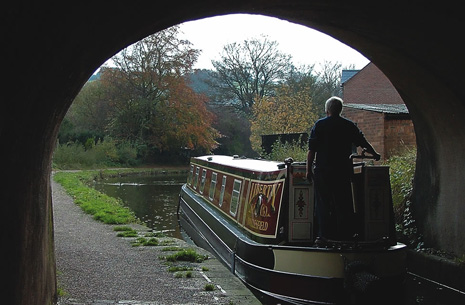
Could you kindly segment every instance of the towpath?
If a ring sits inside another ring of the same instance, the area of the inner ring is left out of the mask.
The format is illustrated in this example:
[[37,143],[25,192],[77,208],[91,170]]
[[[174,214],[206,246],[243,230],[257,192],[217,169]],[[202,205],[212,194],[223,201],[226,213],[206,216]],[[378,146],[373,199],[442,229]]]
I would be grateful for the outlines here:
[[[174,253],[170,251],[162,251],[166,246],[149,246],[131,247],[131,238],[120,238],[111,226],[95,221],[78,207],[60,185],[52,181],[56,257],[58,274],[58,285],[66,294],[59,298],[58,305],[149,305],[172,304],[260,304],[253,294],[216,259],[210,254],[208,259],[202,263],[190,264],[194,268],[191,279],[185,276],[186,272],[182,272],[183,277],[176,277],[174,273],[169,272],[166,261],[159,257]],[[189,245],[183,241],[171,238],[163,238],[160,240],[182,248],[194,247],[198,253],[209,254],[205,250]],[[214,291],[206,291],[205,284],[213,284]],[[142,231],[147,230],[144,226],[132,225],[135,229]],[[178,261],[178,265],[187,265]]]

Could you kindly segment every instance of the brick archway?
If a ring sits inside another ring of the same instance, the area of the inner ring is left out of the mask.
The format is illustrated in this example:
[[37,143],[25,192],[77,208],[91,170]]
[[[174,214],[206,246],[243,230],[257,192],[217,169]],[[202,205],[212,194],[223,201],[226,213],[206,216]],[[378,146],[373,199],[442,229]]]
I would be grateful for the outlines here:
[[420,7],[404,1],[392,2],[381,7],[376,3],[360,1],[344,2],[332,0],[273,0],[195,1],[175,0],[170,2],[144,1],[133,3],[117,0],[107,4],[81,2],[65,3],[57,1],[43,2],[22,0],[5,4],[2,25],[4,73],[0,119],[0,154],[5,178],[0,196],[2,206],[1,241],[7,250],[0,265],[4,279],[2,298],[7,304],[50,304],[55,294],[55,277],[50,188],[49,184],[50,162],[58,128],[73,98],[94,70],[108,58],[124,47],[152,33],[183,21],[235,12],[256,13],[278,17],[320,30],[354,47],[372,61],[386,74],[397,89],[410,110],[417,134],[418,156],[415,203],[418,220],[429,243],[459,253],[465,252],[464,235],[465,230],[462,187],[465,175],[462,153],[465,149],[465,94],[462,88],[464,61],[460,48],[454,47],[454,40],[465,25],[457,2],[447,0],[439,3],[424,4]]

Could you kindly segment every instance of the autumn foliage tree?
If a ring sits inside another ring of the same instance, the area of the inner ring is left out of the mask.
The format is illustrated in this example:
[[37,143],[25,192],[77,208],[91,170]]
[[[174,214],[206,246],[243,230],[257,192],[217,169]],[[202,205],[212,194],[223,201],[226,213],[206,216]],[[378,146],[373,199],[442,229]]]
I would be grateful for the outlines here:
[[174,151],[180,147],[188,149],[192,151],[200,151],[207,152],[216,147],[217,143],[215,139],[219,137],[219,133],[212,127],[214,117],[212,113],[208,111],[206,106],[207,98],[203,95],[197,94],[187,85],[185,81],[177,80],[172,83],[169,97],[158,105],[157,114],[153,119],[149,127],[152,131],[152,135],[149,140],[162,151]]
[[97,138],[93,135],[99,135],[99,139],[136,150],[138,160],[144,162],[155,162],[163,160],[176,161],[181,157],[187,157],[189,153],[202,154],[208,153],[217,146],[216,138],[220,135],[212,126],[214,116],[206,107],[207,99],[204,95],[196,93],[191,89],[187,81],[193,65],[201,52],[193,48],[190,41],[179,39],[179,27],[175,26],[149,36],[123,50],[111,59],[113,64],[100,68],[100,80],[88,82],[76,99],[65,120],[69,123],[70,134],[83,126],[89,138],[75,138],[75,142],[92,144],[92,138],[97,144]]
[[104,69],[102,79],[107,89],[107,97],[111,107],[107,128],[110,135],[114,138],[126,140],[140,148],[140,153],[149,158],[161,153],[172,154],[187,149],[203,153],[208,152],[216,146],[215,138],[219,135],[211,126],[214,117],[206,108],[206,97],[196,93],[186,84],[186,75],[192,71],[192,67],[199,55],[199,50],[193,49],[190,42],[178,38],[179,27],[175,26],[152,35],[134,44],[121,52],[112,59],[116,67]]
[[257,98],[252,108],[253,116],[251,120],[251,140],[252,146],[256,151],[260,151],[261,139],[261,135],[288,133],[292,133],[309,132],[314,123],[317,119],[312,102],[309,88],[304,87],[297,91],[293,90],[289,85],[283,85],[276,90],[276,96]]

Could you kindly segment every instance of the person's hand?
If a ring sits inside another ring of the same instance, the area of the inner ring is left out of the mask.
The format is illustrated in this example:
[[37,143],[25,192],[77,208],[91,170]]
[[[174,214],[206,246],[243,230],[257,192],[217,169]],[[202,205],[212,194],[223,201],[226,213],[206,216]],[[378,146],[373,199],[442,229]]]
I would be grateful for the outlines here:
[[313,177],[313,172],[310,170],[306,172],[306,177],[310,184],[311,183],[313,182],[314,175]]

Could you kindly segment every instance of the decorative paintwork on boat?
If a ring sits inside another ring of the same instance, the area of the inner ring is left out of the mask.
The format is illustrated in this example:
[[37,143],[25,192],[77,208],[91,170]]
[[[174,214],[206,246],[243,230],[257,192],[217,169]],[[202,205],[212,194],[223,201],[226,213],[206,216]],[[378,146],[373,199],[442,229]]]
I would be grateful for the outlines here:
[[[361,162],[354,167],[353,188],[353,199],[360,230],[360,238],[356,241],[329,241],[322,244],[314,244],[314,211],[313,186],[305,177],[305,163],[277,162],[225,156],[204,156],[191,159],[190,171],[187,183],[182,187],[179,207],[181,225],[196,243],[210,250],[224,262],[239,277],[252,288],[282,302],[301,304],[324,303],[329,304],[341,302],[341,295],[366,288],[352,284],[366,281],[365,286],[370,286],[372,281],[378,280],[384,283],[400,283],[405,273],[405,246],[395,241],[388,167],[367,167]],[[366,280],[362,278],[365,274],[371,275]]]
[[283,163],[273,162],[266,162],[250,159],[243,159],[224,156],[210,156],[206,157],[199,157],[192,160],[187,187],[202,196],[204,200],[216,208],[238,225],[251,233],[256,237],[276,239],[278,232],[278,226],[286,173],[286,169]]

